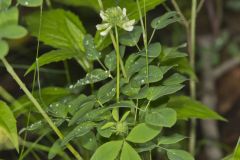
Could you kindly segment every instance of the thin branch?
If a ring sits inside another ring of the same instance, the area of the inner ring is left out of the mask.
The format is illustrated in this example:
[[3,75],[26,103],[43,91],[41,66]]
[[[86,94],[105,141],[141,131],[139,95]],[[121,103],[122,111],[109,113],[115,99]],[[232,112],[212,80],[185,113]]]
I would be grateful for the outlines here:
[[179,7],[178,3],[174,0],[172,0],[172,3],[175,9],[178,13],[183,21],[183,25],[187,28],[189,27],[189,25],[188,21]]
[[201,0],[198,5],[197,9],[197,13],[199,13],[201,10],[205,1],[206,0]]
[[216,80],[218,78],[233,68],[239,65],[240,65],[240,57],[236,57],[238,58],[233,58],[225,62],[218,67],[213,70],[213,75]]

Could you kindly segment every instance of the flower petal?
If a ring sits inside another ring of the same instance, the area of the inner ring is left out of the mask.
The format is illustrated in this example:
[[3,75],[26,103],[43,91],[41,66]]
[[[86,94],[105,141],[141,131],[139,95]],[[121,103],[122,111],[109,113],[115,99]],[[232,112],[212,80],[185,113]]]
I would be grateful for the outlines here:
[[127,31],[132,31],[134,27],[133,24],[134,26],[135,20],[131,20],[126,22],[122,25],[122,28]]
[[135,28],[132,26],[123,26],[123,29],[130,32],[131,31]]
[[123,8],[123,15],[126,16],[126,8]]
[[109,26],[108,28],[100,33],[101,36],[106,36],[109,32],[111,30],[112,26]]
[[109,27],[111,25],[108,23],[102,23],[104,24],[100,24],[96,25],[97,30],[103,30]]
[[124,25],[130,26],[135,24],[135,19],[131,20],[130,20],[124,23]]
[[101,17],[103,21],[107,21],[107,18],[104,12],[105,11],[100,11],[100,17]]

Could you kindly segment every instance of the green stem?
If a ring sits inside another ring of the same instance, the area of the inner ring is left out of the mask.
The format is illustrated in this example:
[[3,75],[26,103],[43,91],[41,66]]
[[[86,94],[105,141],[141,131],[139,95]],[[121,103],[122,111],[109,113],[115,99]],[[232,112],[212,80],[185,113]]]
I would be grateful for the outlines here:
[[[30,91],[29,91],[25,85],[20,79],[13,69],[12,67],[5,58],[3,58],[1,59],[6,68],[8,72],[21,88],[27,96],[32,103],[33,103],[36,108],[41,114],[53,130],[58,136],[61,140],[62,139],[64,138],[62,133],[61,132],[56,126],[51,119],[46,113],[38,102],[33,96]],[[72,152],[75,157],[79,160],[82,160],[82,158],[76,150],[69,144],[68,143],[67,148],[68,148],[70,152]]]
[[104,9],[103,5],[102,0],[98,0],[98,3],[101,10],[105,10]]
[[[39,90],[39,95],[41,98],[41,90],[39,76],[40,72],[39,74],[38,58],[39,54],[40,42],[41,31],[42,23],[42,17],[43,9],[43,5],[41,5],[40,8],[40,16],[39,21],[38,36],[37,46],[36,55],[36,65],[37,65],[35,69],[34,67],[34,74],[32,86],[32,93],[33,95],[35,85],[36,77],[37,75]],[[31,113],[31,108],[30,108],[28,113],[27,120],[27,126],[26,124],[27,128],[29,125]],[[24,149],[24,145],[23,145],[21,150],[20,153],[20,158],[21,160],[25,147]],[[26,140],[27,136],[28,133],[26,131],[24,134],[24,140]]]
[[147,36],[147,32],[143,21],[140,3],[139,4],[139,0],[136,1],[137,3],[139,13],[140,21],[142,28],[143,34],[143,38],[144,44],[146,55],[146,69],[147,81],[147,85],[149,85],[149,75],[148,77],[149,73],[148,62],[149,61],[148,58],[148,47]]
[[145,108],[145,110],[146,112],[151,102],[150,100],[149,100]]
[[156,30],[157,29],[154,29],[149,40],[148,45],[150,44],[155,34]]
[[69,70],[68,62],[66,60],[62,63],[64,63],[64,66],[66,78],[68,84],[71,84],[71,78]]
[[119,42],[118,33],[117,26],[115,26],[115,30],[116,44],[116,53],[117,69],[117,82],[116,97],[116,101],[119,102],[120,92],[120,57]]
[[[126,71],[121,57],[120,55],[120,64],[121,68],[124,78],[128,79],[127,78],[127,76]],[[117,43],[113,34],[111,30],[110,32],[111,39],[113,43],[113,45],[115,50],[117,50],[117,44],[119,49],[119,43]]]
[[[190,32],[191,36],[190,35],[191,40],[191,44],[190,61],[191,66],[195,71],[195,49],[196,41],[195,43],[196,31],[196,23],[197,5],[197,0],[192,0],[191,18],[191,28]],[[191,121],[190,138],[191,136],[189,143],[189,150],[192,155],[196,154],[195,153],[196,137],[196,121],[197,120],[193,119]],[[196,85],[194,77],[191,77],[190,82],[190,89],[191,97],[194,99],[196,99]]]
[[201,0],[198,5],[197,9],[197,13],[201,11],[202,8],[205,1],[206,0]]
[[103,104],[98,100],[97,99],[97,103],[103,108],[104,108]]
[[[8,90],[7,92],[1,85],[0,88],[0,96],[3,96],[1,97],[10,103],[15,102],[15,98],[9,93],[8,94]],[[19,103],[18,105],[20,105]]]
[[188,29],[188,25],[189,25],[188,21],[184,15],[183,14],[181,10],[178,5],[178,3],[174,0],[172,0],[172,3],[175,9],[178,13],[180,16],[182,20],[183,25]]
[[111,79],[113,79],[113,75],[112,77],[111,73],[104,65],[100,60],[101,59],[97,59],[97,60],[100,65],[105,71],[109,72],[109,75]]

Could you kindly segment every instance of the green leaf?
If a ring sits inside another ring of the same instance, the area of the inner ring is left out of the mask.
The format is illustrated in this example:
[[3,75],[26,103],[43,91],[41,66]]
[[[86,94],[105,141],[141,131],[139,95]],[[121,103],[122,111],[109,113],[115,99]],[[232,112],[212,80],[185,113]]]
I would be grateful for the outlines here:
[[[39,94],[39,90],[37,90],[33,92],[33,96],[42,104],[42,106],[50,105],[50,104],[60,100],[66,98],[70,93],[69,89],[59,87],[55,87],[51,87],[42,88]],[[29,108],[33,106],[33,104],[26,95],[22,96],[20,98],[13,102],[11,108],[13,108],[13,111],[17,117],[24,114],[29,112]],[[38,111],[33,108],[32,107],[33,111]],[[41,97],[40,99],[39,95],[40,93]],[[43,100],[44,104],[41,103]],[[22,105],[17,105],[17,104],[21,104]]]
[[70,88],[74,88],[82,86],[89,84],[92,84],[97,82],[102,81],[106,79],[110,76],[110,73],[107,71],[105,71],[101,69],[95,69],[90,72],[86,74],[85,78],[78,80],[77,83],[76,83]]
[[[80,117],[77,121],[77,123],[79,123],[87,121],[98,121],[108,119],[111,114],[107,114],[109,113],[108,111],[112,108],[100,108],[92,110],[86,114],[82,117]],[[109,116],[106,116],[106,114],[109,115]]]
[[[83,40],[84,37],[86,32],[81,22],[76,15],[69,11],[66,11],[62,9],[54,9],[56,10],[45,11],[42,16],[41,37],[37,37],[46,44],[51,46],[55,48],[66,49],[73,49],[77,52],[82,51],[84,51]],[[38,13],[28,16],[27,18],[27,22],[30,30],[34,36],[38,36],[39,26],[39,13]]]
[[18,19],[19,13],[17,7],[13,7],[11,8],[0,12],[0,19],[1,19],[0,23],[0,27],[4,26],[5,25],[17,25],[18,23]]
[[[78,63],[82,66],[85,71],[88,71],[91,67],[91,65],[89,61],[85,58],[83,42],[84,37],[86,32],[81,22],[77,16],[71,12],[70,11],[66,11],[62,9],[54,9],[56,10],[51,10],[43,12],[42,19],[41,31],[41,36],[38,37],[39,39],[47,45],[49,45],[57,49],[62,49],[72,53],[73,54],[78,55],[77,60]],[[28,28],[33,35],[37,37],[38,35],[39,29],[39,13],[35,13],[37,14],[31,14],[31,15],[27,17],[27,20]]]
[[17,25],[5,25],[7,26],[0,27],[0,38],[3,38],[16,39],[24,37],[27,33],[27,31],[24,27]]
[[141,160],[140,156],[139,155],[134,148],[125,141],[124,142],[122,149],[121,156],[120,155],[120,160]]
[[130,111],[128,111],[124,113],[120,121],[120,122],[124,122],[127,118],[130,113]]
[[18,0],[18,3],[21,5],[28,7],[37,7],[41,5],[42,5],[43,1],[44,0]]
[[137,147],[136,150],[138,153],[147,152],[148,150],[148,152],[158,147],[159,146],[154,143],[150,141],[151,142],[145,143],[140,145],[140,147]]
[[142,85],[148,83],[146,82],[151,83],[152,83],[160,81],[163,77],[163,74],[161,68],[160,68],[156,66],[150,65],[148,68],[148,75],[147,73],[147,69],[146,67],[142,68],[138,74],[132,78],[130,84],[131,82],[131,86],[136,87],[136,88],[141,86]]
[[88,7],[95,10],[95,11],[99,11],[100,10],[98,2],[95,0],[84,1],[68,0],[54,0],[55,2],[60,3],[66,5],[81,7]]
[[96,137],[94,133],[95,132],[90,131],[90,132],[84,135],[79,137],[79,139],[81,146],[82,146],[88,150],[93,151],[95,151],[98,146]]
[[102,130],[107,129],[114,126],[115,125],[117,124],[114,122],[108,122],[101,127]]
[[190,118],[210,119],[213,119],[226,121],[227,120],[212,110],[208,107],[201,103],[188,97],[184,96],[174,96],[176,97],[171,97],[168,103],[167,107],[174,109],[177,113],[177,115],[178,119],[182,119],[186,120]]
[[[148,57],[155,58],[159,56],[162,50],[161,44],[159,43],[153,43],[149,45],[148,48]],[[144,50],[140,52],[140,55],[145,56],[146,56],[146,51]]]
[[147,98],[149,101],[153,101],[157,99],[166,95],[172,94],[175,93],[180,90],[185,86],[182,85],[173,85],[169,86],[165,86],[151,87],[148,89]]
[[128,84],[124,86],[121,88],[121,92],[125,95],[130,96],[134,96],[138,94],[140,90],[140,87],[136,87],[136,88],[131,85],[133,84],[129,83]]
[[163,74],[163,75],[167,73],[172,67],[173,69],[173,66],[161,66],[160,68]]
[[[114,49],[113,51],[112,51],[108,54],[105,56],[104,63],[110,71],[114,71],[116,68],[116,53]],[[124,57],[125,52],[126,48],[125,46],[120,46],[120,49],[119,47],[121,57]]]
[[0,127],[6,135],[5,136],[10,140],[12,144],[16,149],[18,151],[19,151],[19,147],[18,136],[17,131],[16,120],[12,112],[5,102],[1,101],[0,102]]
[[176,68],[178,72],[186,74],[191,77],[195,80],[197,80],[197,77],[187,58],[183,57],[185,58],[180,58],[176,61],[174,63],[178,65]]
[[142,87],[138,94],[130,97],[132,99],[142,99],[147,97],[149,88],[148,86],[144,86],[143,89]]
[[[132,64],[136,62],[134,61],[137,61],[139,57],[139,54],[138,56],[135,52],[135,54],[131,54],[127,59],[125,63],[125,68],[127,73],[129,77],[133,74],[135,73],[134,69],[130,69],[132,68]],[[143,66],[146,64],[142,64]],[[136,63],[135,65],[137,65]],[[136,66],[135,68],[137,68]],[[132,72],[134,73],[131,73]]]
[[12,0],[1,0],[0,3],[0,11],[8,8],[11,4]]
[[181,73],[186,74],[191,77],[194,78],[195,81],[197,78],[197,77],[188,60],[186,57],[182,57],[178,58],[169,59],[166,61],[162,62],[162,65],[169,66],[170,66],[174,67],[177,71]]
[[194,160],[194,159],[191,154],[183,150],[171,149],[167,149],[167,155],[169,159],[170,160]]
[[9,50],[9,47],[6,41],[2,40],[0,40],[0,59],[5,57],[7,54]]
[[96,151],[91,158],[91,160],[103,160],[101,159],[108,160],[115,160],[120,152],[120,151],[122,147],[123,141],[121,140],[117,140],[119,141],[111,141],[104,144],[99,147]]
[[65,102],[65,99],[57,102],[55,102],[51,104],[50,105],[47,109],[47,112],[51,115],[55,117],[62,118],[66,118],[68,113],[68,107]]
[[19,134],[21,134],[25,131],[33,131],[44,127],[45,125],[45,123],[41,120],[39,121],[38,121],[34,123],[33,123],[30,125],[26,127],[21,129],[19,132]]
[[162,109],[155,111],[151,111],[146,114],[145,118],[145,122],[150,125],[163,127],[167,127],[171,128],[176,122],[177,118],[177,114],[176,114],[175,110],[174,110],[170,108],[162,108]]
[[[157,6],[165,1],[166,0],[139,0],[140,6],[142,13],[145,13],[145,11],[147,12],[153,9]],[[136,3],[134,0],[133,3],[128,3],[127,6],[126,6],[126,3],[122,2],[122,7],[124,7],[125,5],[127,9],[127,14],[130,19],[140,20],[139,19],[139,14],[138,7],[136,7]],[[144,4],[145,2],[145,6]]]
[[152,20],[151,24],[152,28],[156,29],[157,30],[164,28],[170,24],[174,23],[178,21],[180,21],[180,19],[177,12],[175,11],[170,11],[172,12],[168,12],[163,15]]
[[97,51],[96,47],[95,46],[93,37],[89,34],[85,35],[83,42],[83,43],[87,57],[89,60],[98,60],[101,56],[101,52]]
[[165,80],[164,79],[163,85],[167,85],[165,86],[172,85],[177,85],[182,83],[188,79],[184,76],[178,73],[175,73],[169,77]]
[[140,123],[131,130],[126,139],[127,140],[134,143],[145,143],[153,139],[154,138],[161,132],[162,128],[163,127],[156,127],[148,125],[144,123]]
[[134,31],[129,32],[125,32],[122,34],[120,36],[119,40],[122,45],[129,46],[133,47],[133,46],[137,45],[138,42],[141,36],[142,32],[142,28],[139,26],[135,26],[133,30]]
[[[69,50],[53,50],[44,54],[38,58],[38,67],[39,67],[55,62],[57,62],[73,58],[73,57],[77,57],[78,55],[76,53],[72,52]],[[29,73],[34,70],[37,66],[36,62],[33,64],[32,64],[26,72],[25,75]]]
[[115,121],[118,122],[119,120],[119,112],[118,108],[113,108],[112,112],[112,116]]
[[103,104],[109,101],[115,96],[116,92],[116,88],[115,84],[116,80],[113,80],[109,82],[104,85],[99,89],[97,93],[97,97],[98,101],[99,101]]
[[233,156],[233,160],[239,160],[240,158],[240,138],[239,138],[236,146],[234,150]]
[[97,128],[97,132],[98,132],[100,136],[107,138],[110,138],[113,133],[113,132],[112,128],[108,127],[110,128],[102,129],[103,126],[99,125]]
[[185,136],[178,134],[172,134],[174,135],[166,136],[168,137],[164,136],[160,137],[158,141],[158,145],[163,145],[161,144],[165,145],[174,144],[179,142],[186,138]]
[[222,158],[222,160],[233,160],[233,154],[229,154],[231,155],[228,155]]
[[61,143],[62,146],[66,145],[68,142],[76,138],[84,135],[88,133],[95,125],[95,123],[91,122],[84,122],[80,124],[68,133],[64,138]]
[[96,101],[87,101],[84,103],[80,104],[79,110],[77,111],[76,112],[73,116],[69,122],[69,124],[67,125],[72,126],[75,122],[76,124],[77,120],[84,116],[84,115],[93,109],[95,102]]
[[[146,61],[145,57],[140,57],[137,55],[133,54],[129,56],[126,62],[125,67],[127,74],[129,78],[135,73],[139,72],[142,68],[146,66]],[[149,63],[154,59],[150,58],[149,58]]]
[[116,55],[114,51],[111,52],[105,56],[104,63],[106,66],[110,71],[114,71],[116,68]]
[[132,108],[132,109],[136,108],[136,106],[134,102],[129,100],[127,101],[128,100],[124,101],[121,101],[113,104],[107,107],[112,108],[128,108],[126,109]]
[[81,94],[79,95],[75,98],[68,102],[68,104],[67,104],[69,109],[69,113],[72,115],[73,115],[81,108],[82,104],[83,104],[89,101],[93,100],[91,96],[91,98],[86,96],[87,95]]
[[171,48],[169,47],[163,47],[163,49],[160,56],[160,60],[163,61],[171,60],[172,59],[186,57],[187,55],[187,54],[183,52],[179,52],[177,49],[179,48],[175,47]]
[[61,152],[62,152],[61,140],[59,138],[58,140],[54,142],[49,151],[48,155],[48,159],[52,159],[58,154]]
[[[26,131],[34,132],[39,134],[43,134],[41,133],[45,134],[45,133],[50,131],[51,129],[48,124],[47,122],[41,120],[39,121],[38,121],[24,128],[23,128],[19,131],[19,135]],[[57,127],[61,125],[65,120],[66,119],[60,118],[55,118],[54,117],[53,122]]]
[[[75,6],[81,6],[93,8],[98,14],[100,10],[101,10],[98,4],[97,0],[82,1],[70,0],[53,0],[55,1],[66,5]],[[121,8],[125,7],[127,9],[127,13],[130,19],[140,20],[139,19],[139,14],[138,9],[136,6],[136,2],[133,0],[128,0],[128,4],[124,1],[119,1],[118,4]],[[139,0],[142,12],[143,13],[146,9],[146,13],[147,12],[153,9],[164,1],[165,0]],[[104,8],[115,7],[116,5],[116,1],[114,0],[106,0],[108,1],[103,1],[103,4]],[[144,3],[145,1],[145,9],[144,11]]]

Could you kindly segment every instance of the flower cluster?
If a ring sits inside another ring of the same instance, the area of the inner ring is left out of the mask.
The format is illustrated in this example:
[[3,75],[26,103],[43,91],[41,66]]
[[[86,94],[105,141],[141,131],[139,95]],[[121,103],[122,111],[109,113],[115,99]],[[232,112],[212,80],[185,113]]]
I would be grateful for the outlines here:
[[132,31],[134,27],[135,20],[129,20],[126,14],[126,8],[121,9],[120,7],[111,7],[113,8],[108,8],[105,12],[103,11],[100,12],[100,15],[103,21],[103,23],[96,26],[98,31],[99,30],[102,32],[100,33],[102,36],[106,36],[110,31],[113,27],[117,26],[127,31]]

